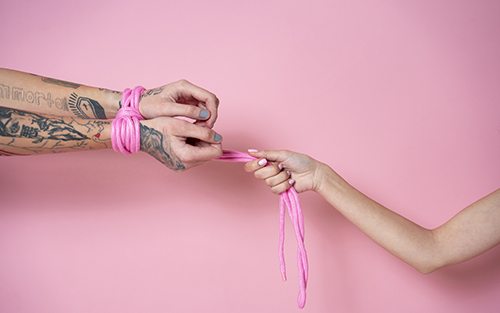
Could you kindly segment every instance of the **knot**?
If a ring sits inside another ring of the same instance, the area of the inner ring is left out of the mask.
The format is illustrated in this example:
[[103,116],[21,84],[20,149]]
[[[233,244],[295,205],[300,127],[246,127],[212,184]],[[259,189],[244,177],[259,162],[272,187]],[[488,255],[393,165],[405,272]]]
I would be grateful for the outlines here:
[[142,94],[145,90],[143,86],[138,86],[133,89],[125,89],[122,95],[121,105],[123,106],[118,111],[115,118],[112,123],[111,130],[111,135],[112,145],[114,150],[129,155],[140,151],[140,124],[139,120],[145,120],[139,111],[139,101]]

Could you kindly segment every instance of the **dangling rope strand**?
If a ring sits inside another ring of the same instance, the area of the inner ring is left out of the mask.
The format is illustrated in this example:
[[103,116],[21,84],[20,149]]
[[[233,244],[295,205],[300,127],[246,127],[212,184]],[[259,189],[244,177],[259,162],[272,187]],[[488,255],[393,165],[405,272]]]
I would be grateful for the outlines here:
[[[297,242],[297,261],[299,281],[298,307],[302,309],[305,305],[306,297],[306,291],[308,276],[308,265],[307,256],[304,244],[304,225],[302,209],[300,203],[297,191],[292,187],[280,194],[280,204],[279,227],[280,229],[278,253],[280,262],[280,270],[282,275],[282,279],[286,282],[286,269],[284,255],[284,224],[285,206],[287,206],[289,215],[294,227],[295,234]],[[219,158],[213,160],[232,162],[247,162],[257,159],[244,152],[229,150],[223,150],[223,155]]]

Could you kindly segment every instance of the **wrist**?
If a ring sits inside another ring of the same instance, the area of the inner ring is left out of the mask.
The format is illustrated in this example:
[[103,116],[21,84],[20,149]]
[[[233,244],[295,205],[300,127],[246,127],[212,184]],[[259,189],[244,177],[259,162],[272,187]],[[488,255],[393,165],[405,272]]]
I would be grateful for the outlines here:
[[317,181],[318,181],[315,191],[322,196],[330,193],[335,190],[338,191],[344,188],[347,183],[330,167],[327,165],[320,162],[318,166],[319,168],[319,173]]

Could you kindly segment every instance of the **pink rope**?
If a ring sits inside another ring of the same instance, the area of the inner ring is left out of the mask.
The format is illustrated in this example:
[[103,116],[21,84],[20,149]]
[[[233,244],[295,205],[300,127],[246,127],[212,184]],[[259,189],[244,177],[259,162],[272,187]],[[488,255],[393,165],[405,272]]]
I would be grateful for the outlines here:
[[[286,274],[286,269],[284,257],[284,237],[285,205],[288,209],[289,215],[294,227],[296,240],[297,240],[297,261],[299,281],[298,307],[302,309],[305,305],[306,297],[306,290],[308,278],[308,266],[307,255],[304,244],[304,227],[303,214],[297,191],[292,187],[280,194],[280,204],[279,227],[280,231],[279,238],[279,245],[278,252],[280,263],[280,268],[283,281],[287,281]],[[237,162],[247,162],[257,159],[244,152],[228,150],[224,150],[221,157],[214,160],[218,161]]]
[[145,87],[138,86],[133,89],[125,89],[122,94],[121,107],[118,111],[116,116],[112,123],[111,130],[111,135],[112,145],[114,150],[129,155],[140,151],[140,125],[139,120],[144,120],[139,111],[139,101],[142,94],[145,90]]

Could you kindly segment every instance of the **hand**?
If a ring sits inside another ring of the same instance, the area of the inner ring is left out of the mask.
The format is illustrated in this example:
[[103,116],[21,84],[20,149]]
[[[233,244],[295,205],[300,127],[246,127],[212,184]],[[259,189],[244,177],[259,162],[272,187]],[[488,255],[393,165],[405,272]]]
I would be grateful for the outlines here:
[[140,121],[141,125],[141,150],[149,154],[174,171],[181,172],[192,167],[197,166],[222,155],[222,149],[221,145],[222,137],[210,128],[199,126],[179,119],[168,117],[158,117],[153,119]]
[[[321,183],[322,173],[322,169],[325,165],[306,155],[284,150],[277,151],[273,150],[253,152],[252,150],[249,150],[249,154],[260,159],[245,163],[244,170],[250,172],[254,172],[255,178],[265,180],[266,184],[271,187],[271,191],[277,195],[285,191],[293,185],[298,193],[310,190],[318,191]],[[268,162],[274,163],[271,166],[265,166]]]
[[201,125],[205,125],[209,128],[212,128],[217,118],[217,112],[219,101],[215,95],[206,90],[192,84],[184,79],[180,81],[162,86],[157,88],[144,91],[139,102],[139,110],[145,119],[150,119],[162,116],[171,117],[178,116],[182,116],[197,120],[194,124]]

